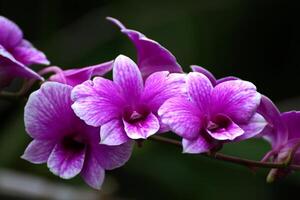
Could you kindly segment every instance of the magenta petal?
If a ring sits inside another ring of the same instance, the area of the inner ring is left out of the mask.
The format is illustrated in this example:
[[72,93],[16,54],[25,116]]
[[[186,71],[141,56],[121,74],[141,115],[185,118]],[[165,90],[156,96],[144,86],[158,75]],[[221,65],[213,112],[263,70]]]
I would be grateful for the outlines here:
[[50,63],[46,57],[44,53],[36,49],[30,42],[26,40],[22,40],[22,41],[18,46],[14,48],[13,53],[14,57],[19,61],[25,65],[40,64],[45,65],[49,65]]
[[152,112],[156,112],[159,108],[167,99],[178,96],[182,96],[186,95],[186,91],[185,82],[186,75],[184,74],[174,73],[170,73],[166,71],[162,72],[158,72],[154,73],[147,78],[145,82],[145,86],[142,97],[142,102],[148,105]]
[[52,81],[63,83],[65,83],[72,86],[75,86],[84,82],[84,81],[92,79],[93,76],[102,76],[109,72],[112,69],[113,65],[113,61],[108,61],[110,62],[107,62],[96,65],[86,67],[77,69],[71,69],[63,71],[50,77],[49,80]]
[[100,144],[111,145],[119,145],[129,141],[130,139],[127,135],[124,129],[124,127],[122,121],[118,119],[114,119],[102,125],[100,129],[100,137],[101,139]]
[[280,112],[271,100],[265,96],[262,96],[261,102],[258,108],[258,113],[260,113],[266,120],[268,124],[265,128],[261,134],[263,138],[264,138],[269,141],[272,145],[273,149],[277,149],[280,145],[286,143],[288,139],[288,131],[287,127],[284,123],[282,118]]
[[121,22],[116,19],[109,17],[107,17],[108,20],[115,24],[120,28],[122,33],[126,34],[133,43],[137,49],[138,65],[141,71],[142,75],[144,79],[154,72],[162,71],[177,72],[181,73],[182,71],[181,67],[177,62],[175,57],[165,48],[155,41],[151,40],[141,33],[137,31],[126,28]]
[[77,119],[71,108],[71,103],[70,95],[72,87],[63,84],[52,82],[47,82],[42,85],[40,89],[36,91],[31,94],[25,107],[24,119],[25,123],[26,130],[31,137],[38,139],[55,139],[60,138],[66,133],[70,132],[74,126],[74,119]]
[[39,164],[46,163],[55,145],[55,141],[45,140],[33,140],[27,147],[23,155],[22,154],[22,158],[30,162],[35,164]]
[[161,117],[161,121],[165,124],[169,126],[172,131],[182,137],[190,139],[194,139],[199,135],[202,125],[201,118],[201,114],[198,108],[193,104],[185,98],[181,98],[175,97],[177,98],[172,98],[168,100],[162,105],[158,111],[158,115]]
[[121,94],[121,89],[113,82],[107,79],[100,77],[96,77],[92,81],[88,80],[81,84],[76,86],[72,91],[72,100],[75,101],[72,107],[77,116],[83,120],[89,125],[97,127],[104,124],[109,121],[113,119],[121,116],[122,112],[122,108],[124,105],[124,100]]
[[0,45],[1,45],[5,46],[3,47],[9,49],[14,47],[20,43],[23,37],[23,34],[19,27],[13,22],[6,18],[2,16],[0,16]]
[[289,140],[299,138],[300,140],[300,112],[298,111],[292,111],[288,112],[282,113],[281,117],[283,121],[286,125],[288,129],[288,138]]
[[211,82],[211,83],[213,86],[216,85],[216,79],[213,74],[204,68],[200,66],[195,65],[191,65],[193,66],[190,66],[193,72],[196,72],[204,74]]
[[133,142],[129,141],[120,145],[114,146],[100,145],[94,146],[92,150],[95,157],[100,165],[105,169],[111,170],[122,166],[128,161],[131,155],[133,147]]
[[[212,137],[215,139],[220,140],[233,140],[239,136],[242,136],[240,135],[244,134],[244,130],[236,124],[231,120],[229,119],[225,119],[227,120],[229,124],[226,127],[217,129],[212,131],[213,130],[206,130],[210,135]],[[225,118],[223,117],[227,118],[227,116],[218,115],[220,116],[218,117]]]
[[145,139],[158,132],[159,128],[160,128],[159,124],[159,120],[157,118],[154,114],[150,113],[145,119],[142,119],[136,122],[130,123],[126,121],[123,118],[124,128],[126,133],[129,138],[134,139]]
[[196,72],[190,72],[187,76],[187,92],[191,100],[197,105],[201,112],[208,113],[210,105],[211,97],[211,95],[213,88],[212,84],[208,78],[203,74]]
[[246,132],[244,134],[237,138],[236,142],[237,141],[248,139],[256,136],[262,132],[266,126],[267,124],[266,120],[263,117],[263,116],[257,113],[255,113],[252,117],[247,124],[243,124],[239,126]]
[[239,123],[246,123],[252,117],[256,110],[259,105],[261,99],[261,95],[256,91],[256,87],[251,83],[246,81],[238,80],[234,80],[228,81],[218,84],[213,90],[212,95],[212,100],[211,105],[213,105],[211,109],[212,109],[212,114],[222,113],[230,117],[234,122]]
[[208,142],[204,137],[200,136],[199,137],[193,140],[183,139],[182,141],[183,149],[183,153],[188,153],[195,154],[207,152],[215,146],[214,144]]
[[105,171],[94,156],[95,155],[87,154],[85,159],[83,169],[82,167],[81,175],[82,177],[88,185],[95,189],[101,189],[102,184],[103,184],[105,176]]
[[69,148],[61,143],[57,143],[50,155],[47,163],[48,167],[52,173],[61,177],[61,178],[68,179],[72,178],[79,174],[83,167],[85,157],[85,153],[86,149],[85,148],[79,149],[75,149]]
[[114,82],[120,86],[122,88],[123,94],[127,101],[131,101],[133,102],[138,101],[140,97],[143,90],[143,80],[139,69],[135,63],[129,58],[123,55],[119,55],[115,60],[113,66],[113,78]]
[[5,76],[9,75],[13,77],[19,77],[30,78],[42,80],[44,79],[38,74],[20,62],[15,59],[12,54],[5,50],[3,46],[0,43],[0,65],[1,63],[0,75],[5,74]]

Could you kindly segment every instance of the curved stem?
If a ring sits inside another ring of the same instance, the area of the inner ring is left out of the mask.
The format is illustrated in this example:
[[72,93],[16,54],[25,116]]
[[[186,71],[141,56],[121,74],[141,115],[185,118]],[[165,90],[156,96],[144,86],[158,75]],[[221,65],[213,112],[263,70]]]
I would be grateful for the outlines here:
[[[237,164],[242,165],[248,167],[270,168],[289,168],[295,170],[300,170],[300,166],[298,165],[289,165],[287,166],[286,163],[280,163],[264,162],[247,159],[237,157],[233,156],[226,155],[219,153],[202,153],[201,155],[219,160],[220,160]],[[149,138],[152,140],[154,140],[156,141],[170,144],[175,145],[181,147],[181,142],[173,139],[167,138],[160,136],[155,135]]]

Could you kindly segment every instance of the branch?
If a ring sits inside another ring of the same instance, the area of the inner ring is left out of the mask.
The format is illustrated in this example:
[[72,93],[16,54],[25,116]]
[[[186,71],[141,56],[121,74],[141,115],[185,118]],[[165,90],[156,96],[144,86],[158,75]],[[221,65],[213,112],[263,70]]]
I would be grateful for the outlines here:
[[[215,159],[224,161],[237,164],[248,167],[270,168],[278,168],[276,169],[284,168],[288,168],[294,170],[300,170],[300,166],[298,165],[292,165],[294,164],[289,165],[288,166],[286,162],[282,163],[280,163],[264,162],[241,158],[233,156],[226,155],[219,153],[202,153],[201,155]],[[150,137],[150,139],[156,141],[174,145],[181,147],[181,142],[173,139],[167,138],[160,136],[155,135]]]

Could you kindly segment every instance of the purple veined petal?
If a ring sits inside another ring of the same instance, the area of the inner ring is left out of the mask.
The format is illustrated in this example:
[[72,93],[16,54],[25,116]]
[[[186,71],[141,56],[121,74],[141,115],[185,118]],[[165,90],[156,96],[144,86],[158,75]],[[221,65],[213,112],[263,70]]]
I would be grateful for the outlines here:
[[93,146],[92,152],[95,157],[100,165],[105,169],[107,170],[111,170],[122,166],[128,161],[131,155],[133,148],[133,143],[134,142],[131,141],[115,146],[102,145],[100,144]]
[[97,76],[102,76],[109,72],[112,69],[113,65],[113,61],[109,61],[109,62],[102,63],[97,65],[90,66],[77,69],[69,69],[61,72],[57,74],[53,75],[48,79],[51,81],[59,82],[61,83],[65,83],[72,86],[75,86],[84,82],[84,81],[92,79],[92,77]]
[[158,114],[161,118],[162,123],[163,123],[169,126],[172,131],[178,135],[184,138],[191,139],[195,139],[200,133],[201,128],[203,125],[201,119],[201,114],[198,108],[193,104],[185,98],[181,98],[177,97],[176,98],[172,98],[168,100],[162,105],[158,111]]
[[121,22],[116,19],[109,17],[106,18],[116,25],[121,29],[121,32],[128,36],[135,46],[137,50],[138,64],[144,79],[148,77],[151,74],[155,72],[162,71],[176,72],[181,73],[182,71],[181,66],[177,62],[175,56],[165,48],[155,41],[148,38],[140,32],[126,28]]
[[43,78],[38,74],[15,59],[12,54],[5,50],[5,49],[0,43],[0,54],[1,74],[6,74],[7,76],[16,77],[32,78],[35,79],[43,80]]
[[80,173],[83,167],[85,158],[86,149],[85,147],[76,149],[78,148],[72,149],[74,148],[68,148],[68,146],[63,144],[63,142],[59,142],[61,143],[56,144],[48,159],[47,165],[51,172],[60,177],[64,179],[69,179],[74,177]]
[[2,16],[0,16],[0,45],[5,46],[3,47],[9,49],[14,47],[20,43],[23,37],[23,34],[19,27],[13,22],[10,20]]
[[17,60],[25,65],[39,64],[44,65],[49,65],[50,63],[48,59],[46,58],[45,54],[34,47],[30,42],[26,40],[22,40],[22,42],[17,46],[13,49],[13,54],[14,56]]
[[238,137],[244,134],[244,130],[236,124],[227,116],[219,114],[215,118],[215,122],[217,125],[222,124],[226,124],[226,127],[222,127],[213,129],[212,130],[208,128],[207,130],[206,128],[207,133],[213,138],[217,140],[233,140]]
[[88,80],[81,84],[74,87],[72,91],[71,97],[74,102],[72,107],[77,116],[83,120],[89,125],[93,126],[98,127],[108,122],[113,119],[120,117],[122,114],[122,109],[125,105],[125,101],[121,94],[121,88],[113,82],[107,79],[100,77],[96,77],[92,81]]
[[194,65],[192,65],[190,66],[193,72],[197,72],[203,74],[210,80],[212,85],[215,86],[216,84],[216,79],[212,73],[204,68],[200,66]]
[[226,76],[228,77],[221,78],[216,81],[216,85],[227,81],[236,80],[241,80],[239,78],[232,76]]
[[71,107],[71,101],[70,96],[72,87],[67,85],[53,82],[47,82],[42,85],[40,89],[36,91],[31,94],[25,107],[24,119],[25,123],[25,127],[27,132],[32,138],[39,139],[55,139],[63,137],[67,133],[74,128],[74,122],[80,121],[75,115]]
[[289,111],[291,112],[286,112],[281,114],[282,121],[286,124],[288,131],[288,140],[295,139],[300,139],[300,112],[298,111]]
[[213,89],[211,103],[211,114],[214,115],[220,113],[224,114],[230,117],[236,124],[243,123],[247,123],[256,111],[256,110],[260,103],[261,95],[256,91],[256,87],[251,83],[247,81],[237,80],[230,80],[232,81],[227,81],[219,84]]
[[21,158],[26,160],[30,162],[35,164],[39,164],[46,163],[56,143],[54,142],[56,141],[48,140],[33,140],[27,147],[24,153],[21,157]]
[[244,140],[251,138],[252,138],[258,135],[263,131],[267,124],[267,123],[263,116],[257,113],[255,113],[252,117],[247,124],[243,124],[239,126],[246,132],[244,134],[237,138],[236,139],[235,141],[239,141]]
[[270,99],[263,95],[262,96],[261,102],[260,104],[257,111],[260,114],[264,117],[268,124],[262,132],[261,135],[264,138],[272,144],[273,149],[277,149],[281,145],[286,143],[288,139],[288,131],[287,127],[282,120],[280,112],[274,104]]
[[128,142],[130,139],[125,132],[123,122],[119,119],[114,119],[102,125],[100,129],[100,137],[101,139],[100,144],[107,145],[119,145]]
[[145,83],[145,87],[143,93],[141,102],[145,103],[153,113],[156,113],[159,108],[167,99],[178,96],[182,96],[186,95],[186,88],[185,83],[186,75],[184,74],[174,73],[170,73],[166,71],[162,71],[164,72],[156,72],[152,74],[146,79]]
[[127,102],[131,102],[131,103],[135,102],[139,100],[143,90],[143,81],[140,70],[139,69],[137,65],[128,57],[123,55],[119,55],[115,60],[113,66],[113,78],[114,82],[120,86],[122,88],[123,94]]
[[95,189],[100,190],[102,185],[104,181],[105,175],[105,171],[101,165],[100,165],[95,157],[95,155],[91,154],[87,154],[85,159],[83,169],[82,167],[81,175],[82,177],[88,185]]
[[160,128],[159,124],[159,120],[157,118],[154,114],[150,113],[145,119],[140,120],[136,122],[130,123],[123,119],[124,127],[124,129],[128,137],[132,139],[145,139],[158,132],[159,128]]
[[195,103],[202,113],[208,114],[210,106],[211,96],[213,89],[212,83],[210,81],[204,74],[196,72],[190,72],[187,76],[187,92],[190,99]]
[[183,152],[184,153],[197,154],[207,152],[214,147],[215,147],[215,144],[208,142],[204,137],[200,136],[197,138],[192,140],[184,139],[182,140]]

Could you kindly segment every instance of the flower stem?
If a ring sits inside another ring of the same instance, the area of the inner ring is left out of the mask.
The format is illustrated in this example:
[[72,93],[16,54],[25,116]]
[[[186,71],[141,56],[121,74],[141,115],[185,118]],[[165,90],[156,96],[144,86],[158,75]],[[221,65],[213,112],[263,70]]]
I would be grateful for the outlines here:
[[[267,168],[288,168],[294,170],[300,170],[300,166],[298,165],[294,165],[292,164],[288,165],[285,163],[278,163],[266,162],[258,161],[231,156],[219,153],[202,153],[201,155],[215,159],[220,160],[227,162],[233,163],[252,168],[252,167]],[[169,144],[174,145],[181,147],[181,142],[176,140],[160,136],[155,135],[151,137],[150,138],[150,139],[156,141]]]

